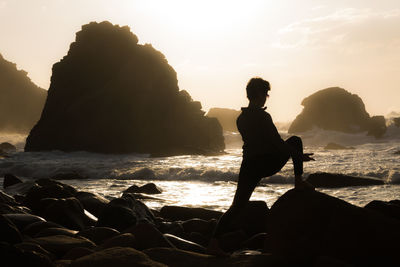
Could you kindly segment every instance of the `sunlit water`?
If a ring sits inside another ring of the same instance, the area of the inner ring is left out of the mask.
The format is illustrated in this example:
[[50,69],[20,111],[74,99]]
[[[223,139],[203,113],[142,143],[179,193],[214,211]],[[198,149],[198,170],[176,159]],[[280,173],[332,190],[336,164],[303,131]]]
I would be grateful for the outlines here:
[[[151,158],[146,155],[129,154],[125,155],[107,155],[84,152],[65,153],[60,151],[27,153],[22,152],[25,140],[25,136],[9,135],[0,135],[0,142],[7,141],[17,145],[18,151],[7,158],[0,159],[0,177],[5,173],[12,173],[25,179],[57,177],[57,174],[76,173],[87,179],[64,180],[60,181],[73,185],[79,190],[89,191],[98,193],[109,198],[120,196],[123,190],[134,184],[141,185],[150,182],[154,182],[163,190],[162,194],[152,196],[158,199],[144,201],[148,206],[157,209],[165,205],[176,205],[211,208],[218,210],[225,210],[231,203],[236,187],[236,182],[241,161],[241,145],[240,134],[226,134],[227,154],[218,156],[179,156],[173,157]],[[394,153],[400,149],[400,128],[390,127],[384,139],[377,140],[364,134],[354,135],[322,131],[312,131],[303,136],[306,152],[314,152],[316,161],[305,163],[305,176],[318,171],[348,174],[359,176],[368,176],[383,179],[386,184],[381,186],[355,187],[336,189],[325,189],[319,190],[361,206],[375,199],[383,200],[400,199],[400,156]],[[293,187],[293,167],[291,161],[277,174],[263,180],[252,196],[252,200],[265,200],[270,207],[278,197]],[[329,141],[356,148],[347,150],[327,150],[323,148]],[[283,132],[282,137],[288,137]]]

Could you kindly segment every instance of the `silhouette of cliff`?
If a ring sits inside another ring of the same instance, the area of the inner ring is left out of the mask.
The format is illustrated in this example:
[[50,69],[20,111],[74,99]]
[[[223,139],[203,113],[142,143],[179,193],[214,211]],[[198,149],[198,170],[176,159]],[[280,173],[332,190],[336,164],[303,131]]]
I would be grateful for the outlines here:
[[304,107],[302,111],[291,124],[288,131],[290,133],[298,133],[310,130],[314,127],[329,130],[351,133],[355,133],[367,131],[370,136],[381,137],[386,131],[386,126],[384,116],[375,116],[371,117],[365,110],[365,106],[361,98],[357,94],[352,94],[344,89],[337,87],[331,87],[319,91],[305,98],[301,103]]
[[236,120],[240,113],[241,112],[233,109],[221,108],[211,108],[207,114],[206,116],[212,118],[217,118],[222,127],[224,131],[237,132],[238,132],[238,130],[236,124]]
[[198,154],[219,152],[224,149],[224,142],[222,128],[216,119],[204,117],[200,102],[193,101],[188,92],[179,90],[176,72],[168,63],[164,55],[149,44],[142,45],[138,44],[138,39],[127,26],[122,27],[106,22],[85,24],[76,35],[76,40],[71,44],[67,55],[59,62],[54,64],[48,96],[41,118],[28,136],[25,151],[55,150],[72,151],[81,150],[104,153],[150,153],[155,155]]
[[39,119],[47,95],[47,91],[38,87],[31,81],[26,72],[22,70],[18,70],[15,64],[4,59],[0,53],[0,131],[5,132],[27,133]]

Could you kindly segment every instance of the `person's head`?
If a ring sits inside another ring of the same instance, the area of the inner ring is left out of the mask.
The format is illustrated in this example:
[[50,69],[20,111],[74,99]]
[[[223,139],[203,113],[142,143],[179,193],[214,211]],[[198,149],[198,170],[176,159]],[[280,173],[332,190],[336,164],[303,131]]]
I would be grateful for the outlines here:
[[266,99],[268,96],[268,92],[270,89],[271,91],[269,82],[259,77],[253,77],[255,78],[251,78],[247,84],[246,88],[247,98],[248,98],[250,102],[257,103],[262,106],[265,104]]

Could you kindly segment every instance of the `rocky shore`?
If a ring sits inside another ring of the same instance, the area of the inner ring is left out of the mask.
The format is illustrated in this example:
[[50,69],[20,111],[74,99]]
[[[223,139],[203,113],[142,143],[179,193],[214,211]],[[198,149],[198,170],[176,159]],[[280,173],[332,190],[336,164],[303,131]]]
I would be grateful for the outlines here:
[[307,190],[289,190],[269,208],[264,201],[251,201],[243,214],[220,240],[221,247],[232,254],[227,257],[218,257],[206,254],[205,250],[221,212],[199,208],[165,206],[158,210],[151,210],[139,199],[163,191],[152,183],[141,187],[133,185],[118,198],[108,199],[94,193],[79,191],[70,186],[51,179],[41,179],[24,182],[12,174],[6,174],[4,178],[3,188],[0,192],[0,250],[2,266],[192,266],[396,266],[400,265],[399,247],[400,233],[400,199],[387,202],[373,201],[364,207],[359,207],[317,191]]

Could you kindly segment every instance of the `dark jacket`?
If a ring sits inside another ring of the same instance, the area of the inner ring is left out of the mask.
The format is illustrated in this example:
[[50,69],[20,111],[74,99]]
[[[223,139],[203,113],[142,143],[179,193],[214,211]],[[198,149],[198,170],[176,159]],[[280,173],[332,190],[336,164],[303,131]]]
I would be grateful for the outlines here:
[[242,108],[242,112],[237,119],[237,127],[242,137],[244,143],[243,148],[243,158],[251,158],[264,155],[291,154],[292,152],[289,146],[284,141],[279,134],[275,126],[269,113],[267,113],[263,108]]

